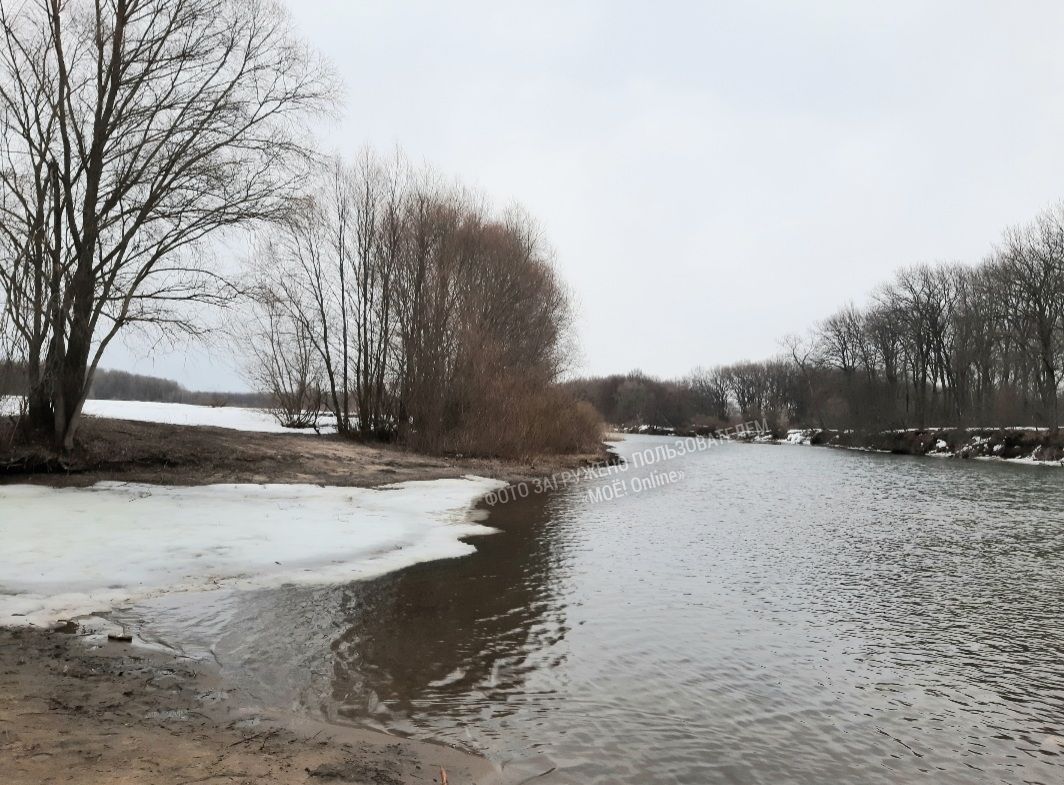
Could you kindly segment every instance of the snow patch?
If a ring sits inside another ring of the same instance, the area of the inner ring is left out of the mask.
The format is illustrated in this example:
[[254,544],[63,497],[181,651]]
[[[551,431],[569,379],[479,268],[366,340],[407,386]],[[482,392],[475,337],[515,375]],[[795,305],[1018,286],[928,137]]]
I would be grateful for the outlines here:
[[162,593],[215,588],[222,585],[253,588],[293,583],[341,583],[372,577],[424,561],[462,556],[476,550],[461,538],[495,531],[470,520],[470,508],[481,496],[504,485],[501,481],[469,477],[395,484],[374,489],[284,485],[224,485],[177,487],[107,482],[87,488],[56,489],[22,485],[0,487],[0,625],[50,624],[60,619],[98,612]]
[[93,416],[138,421],[193,426],[212,426],[244,431],[278,433],[315,433],[314,428],[294,429],[282,427],[267,410],[238,407],[212,407],[186,404],[111,400],[87,400],[84,407],[84,413]]
[[[174,403],[110,400],[86,400],[83,409],[85,415],[123,420],[193,426],[211,426],[243,431],[274,433],[315,433],[314,428],[300,429],[285,428],[266,410],[241,407],[222,406],[216,407]],[[17,414],[19,400],[11,398],[0,402],[0,414]],[[327,418],[323,418],[321,432],[335,432],[335,423],[329,425]]]

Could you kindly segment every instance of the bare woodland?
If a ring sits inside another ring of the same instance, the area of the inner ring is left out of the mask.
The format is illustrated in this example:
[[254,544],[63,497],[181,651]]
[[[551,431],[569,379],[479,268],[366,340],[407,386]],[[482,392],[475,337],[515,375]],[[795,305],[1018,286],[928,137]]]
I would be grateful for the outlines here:
[[[131,328],[196,335],[204,332],[203,306],[229,307],[251,377],[275,398],[281,417],[292,426],[312,424],[324,408],[341,433],[400,439],[421,448],[511,452],[520,441],[558,450],[598,434],[589,411],[572,403],[553,384],[563,367],[568,301],[531,222],[516,212],[498,217],[469,194],[429,174],[366,154],[353,163],[326,160],[312,147],[311,122],[336,108],[337,87],[328,67],[293,34],[286,13],[272,0],[28,0],[0,6],[0,306],[0,363],[22,380],[25,432],[70,453],[95,371],[114,337]],[[250,265],[219,257],[220,239],[253,235]]]
[[284,14],[265,0],[115,0],[105,3],[52,0],[31,0],[20,7],[0,10],[0,116],[4,138],[0,159],[0,232],[4,310],[29,373],[28,418],[34,429],[51,431],[58,446],[70,450],[93,372],[114,336],[133,323],[194,332],[198,326],[186,318],[181,306],[194,302],[226,302],[230,288],[202,242],[217,232],[281,217],[287,211],[293,188],[310,162],[305,119],[329,107],[332,89],[326,71],[291,34]]
[[543,451],[574,452],[591,448],[599,437],[598,417],[588,405],[575,402],[556,386],[567,356],[569,301],[534,222],[516,208],[497,216],[474,195],[426,170],[413,170],[399,155],[385,159],[367,150],[352,164],[334,160],[315,190],[289,218],[258,236],[250,286],[251,316],[237,330],[255,353],[249,368],[255,386],[274,394],[286,425],[305,426],[315,423],[321,410],[338,431],[368,438],[394,438],[423,450],[512,455]]
[[684,380],[660,381],[638,374],[572,381],[570,388],[580,397],[592,402],[611,423],[680,426],[725,424],[736,419],[766,419],[773,427],[866,428],[1059,426],[1061,373],[1064,366],[1064,208],[1053,208],[1026,225],[1010,228],[983,262],[974,266],[955,264],[922,265],[900,269],[893,278],[876,289],[864,307],[849,304],[819,323],[807,335],[786,337],[781,354],[769,360],[696,369]]
[[[886,428],[935,425],[1059,425],[1061,375],[1064,370],[1064,209],[1049,210],[1025,226],[1011,228],[981,265],[924,265],[902,269],[861,307],[848,304],[803,336],[790,336],[775,359],[697,369],[684,380],[660,381],[637,374],[559,383],[568,358],[569,300],[534,221],[516,208],[501,212],[459,184],[393,156],[366,151],[350,161],[321,155],[312,145],[311,124],[337,108],[337,86],[329,68],[293,34],[286,13],[272,0],[30,0],[0,6],[0,392],[19,392],[25,434],[69,454],[96,370],[114,338],[129,328],[194,335],[204,333],[203,307],[228,308],[232,335],[254,388],[269,394],[281,421],[295,428],[330,423],[342,435],[401,441],[423,450],[503,455],[586,450],[598,436],[597,411],[613,423],[685,426],[764,417],[774,424],[842,428]],[[250,237],[248,260],[218,253],[221,240]]]

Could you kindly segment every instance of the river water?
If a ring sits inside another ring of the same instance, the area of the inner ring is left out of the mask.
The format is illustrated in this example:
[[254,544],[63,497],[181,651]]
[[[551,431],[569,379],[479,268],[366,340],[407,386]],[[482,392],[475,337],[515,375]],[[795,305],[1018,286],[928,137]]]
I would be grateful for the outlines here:
[[[485,519],[501,533],[475,539],[477,553],[346,586],[167,596],[128,611],[125,621],[143,620],[141,634],[217,660],[228,678],[257,702],[473,749],[497,761],[514,781],[624,785],[655,783],[1064,783],[1064,473],[1046,468],[876,455],[806,447],[730,444],[493,507]],[[634,435],[618,446],[623,455],[671,441]],[[673,470],[675,482],[640,490],[635,480]],[[613,500],[595,499],[594,489],[619,482]]]

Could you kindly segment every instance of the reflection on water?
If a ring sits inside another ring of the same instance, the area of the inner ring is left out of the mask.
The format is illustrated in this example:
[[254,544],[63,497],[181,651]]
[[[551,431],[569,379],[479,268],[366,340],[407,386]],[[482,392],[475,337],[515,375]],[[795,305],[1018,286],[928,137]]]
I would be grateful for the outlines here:
[[[332,696],[340,716],[358,720],[368,714],[390,729],[417,735],[432,734],[433,724],[424,717],[450,714],[456,701],[465,706],[461,715],[476,717],[482,731],[502,728],[502,722],[517,710],[506,701],[508,696],[527,695],[530,675],[563,664],[564,656],[557,648],[566,633],[565,598],[556,594],[559,565],[554,542],[535,526],[514,526],[502,537],[494,536],[477,540],[480,559],[449,561],[442,573],[438,564],[427,564],[365,584],[355,584],[341,589],[343,617],[348,623],[332,644],[334,674]],[[540,521],[546,518],[547,497],[538,497],[528,504],[530,514]],[[467,742],[476,741],[471,728],[469,734],[459,733]],[[450,730],[462,731],[460,722]]]
[[[488,522],[504,533],[476,540],[478,553],[347,586],[163,598],[130,613],[148,620],[143,632],[217,658],[229,676],[259,701],[479,749],[522,776],[550,771],[538,783],[1064,782],[1064,475],[1049,469],[866,455],[798,447],[726,446],[673,461],[685,474],[682,483],[593,504],[583,486],[494,508]],[[631,437],[621,452],[657,443],[649,437]]]

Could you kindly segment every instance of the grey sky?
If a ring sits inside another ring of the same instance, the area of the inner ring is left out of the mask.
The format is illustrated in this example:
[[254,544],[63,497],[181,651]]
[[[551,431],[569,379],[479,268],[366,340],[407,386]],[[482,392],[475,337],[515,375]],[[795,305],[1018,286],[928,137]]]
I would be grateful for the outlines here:
[[[803,330],[851,298],[858,300],[900,265],[939,260],[978,261],[1006,225],[1024,220],[1064,195],[1064,4],[1057,2],[605,2],[376,2],[289,0],[304,37],[333,61],[346,86],[345,118],[321,133],[326,147],[350,154],[366,143],[385,149],[399,144],[410,157],[462,178],[502,205],[516,199],[538,218],[557,252],[558,266],[576,297],[583,371],[599,373],[637,368],[659,375],[683,375],[693,366],[769,356],[785,333]],[[243,387],[222,349],[184,359],[184,350],[133,362],[144,343],[134,342],[132,350],[116,349],[103,364],[170,376],[198,389]]]

